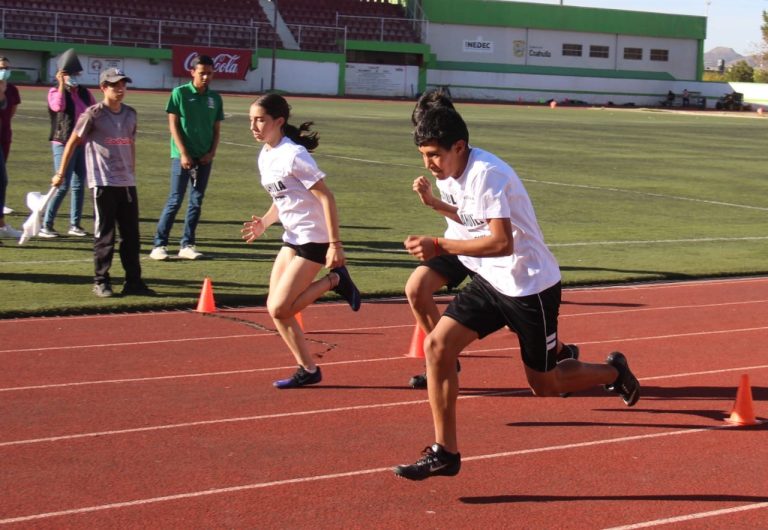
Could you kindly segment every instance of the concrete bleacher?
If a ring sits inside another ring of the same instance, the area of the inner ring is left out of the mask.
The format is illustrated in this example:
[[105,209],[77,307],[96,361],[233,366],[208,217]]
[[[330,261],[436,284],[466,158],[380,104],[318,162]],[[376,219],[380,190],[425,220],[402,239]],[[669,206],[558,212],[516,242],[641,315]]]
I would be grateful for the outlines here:
[[[148,47],[160,47],[182,44],[246,48],[284,46],[271,24],[271,13],[267,13],[257,0],[217,0],[213,9],[209,0],[134,0],[127,2],[120,0],[106,0],[96,3],[91,0],[70,0],[66,5],[50,0],[4,0],[2,5],[3,37],[12,39],[51,40],[82,43]],[[289,30],[303,50],[343,52],[343,39],[418,42],[420,37],[401,6],[381,0],[281,0],[278,5],[280,14]]]

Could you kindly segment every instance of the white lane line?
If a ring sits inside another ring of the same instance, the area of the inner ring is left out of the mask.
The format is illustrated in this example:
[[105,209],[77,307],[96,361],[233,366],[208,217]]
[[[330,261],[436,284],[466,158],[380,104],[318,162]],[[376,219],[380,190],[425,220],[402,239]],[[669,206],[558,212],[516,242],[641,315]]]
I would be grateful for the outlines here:
[[[268,488],[343,478],[356,477],[387,472],[391,472],[391,467],[380,467],[339,473],[301,477],[276,481],[256,483],[175,494],[78,508],[0,519],[0,524],[8,524],[102,511],[160,503],[164,502]],[[543,447],[476,456],[464,457],[463,461],[467,462],[502,458],[547,452],[563,451],[610,444],[632,442],[667,437],[679,436],[732,428],[729,424],[706,428],[681,430],[670,432],[631,436],[577,443]]]
[[[609,528],[604,530],[632,530],[683,522],[706,518],[732,514],[747,511],[768,508],[768,502],[760,502],[736,507],[697,513],[662,519]],[[726,524],[722,527],[725,528]]]
[[[187,337],[179,339],[167,339],[151,341],[108,343],[85,345],[55,346],[19,349],[0,350],[0,354],[11,353],[19,353],[94,348],[100,348],[138,346],[153,344],[215,340],[226,340],[236,338],[243,338],[276,335],[274,331],[257,333],[207,337]],[[687,309],[716,308],[739,305],[768,303],[768,299],[702,304],[695,304],[655,307],[632,308],[603,311],[595,311],[560,315],[560,319],[565,319],[609,315],[618,315],[630,313]],[[359,331],[372,331],[412,327],[414,324],[395,324],[384,326],[374,326],[317,330],[310,330],[308,334],[328,334]],[[573,303],[578,305],[578,301]]]
[[768,211],[768,207],[763,207],[733,203],[690,197],[669,195],[636,190],[580,184],[566,183],[557,182],[533,179],[527,179],[523,178],[522,181],[554,186],[584,189],[594,191],[605,191],[615,193],[620,193],[659,198],[670,200],[685,201],[712,205],[755,210],[762,211]]
[[[213,420],[206,420],[114,430],[93,432],[0,442],[0,447],[4,447],[73,440],[87,438],[130,434],[140,432],[146,432],[213,425],[225,423],[234,423],[256,421],[312,415],[361,410],[380,409],[429,403],[427,399],[405,401],[388,403],[379,403],[324,409],[227,418],[221,418]],[[653,380],[658,380],[746,371],[768,368],[768,364],[745,367],[737,367],[706,371],[638,378],[641,382]],[[463,401],[480,398],[526,394],[530,393],[530,389],[518,389],[506,391],[499,391],[476,394],[461,395],[457,398]]]
[[[0,388],[0,392],[9,392],[105,384],[116,384],[142,382],[233,375],[291,369],[293,366],[278,366],[274,367],[259,368],[216,372],[159,376],[105,380],[86,381]],[[622,342],[675,339],[706,335],[719,335],[733,333],[745,333],[768,330],[768,326],[763,327],[746,328],[685,333],[636,337],[626,337],[619,339],[615,339],[588,341],[575,341],[580,345],[616,344]],[[324,362],[324,366],[332,366],[391,361],[402,361],[405,355],[399,356],[375,359],[364,359]],[[518,350],[519,346],[506,346],[499,348],[490,348],[465,350],[462,354],[469,355],[483,353],[510,352]],[[73,346],[66,349],[84,348],[84,346]],[[243,337],[260,336],[264,335],[246,335]],[[103,347],[94,344],[93,348]],[[406,327],[406,325],[389,327]],[[54,349],[65,349],[63,348],[50,348]]]

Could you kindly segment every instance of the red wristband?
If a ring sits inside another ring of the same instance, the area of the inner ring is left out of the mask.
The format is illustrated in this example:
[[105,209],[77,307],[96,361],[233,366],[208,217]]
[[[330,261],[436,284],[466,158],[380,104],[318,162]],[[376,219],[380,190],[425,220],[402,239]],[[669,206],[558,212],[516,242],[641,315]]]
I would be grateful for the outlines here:
[[435,250],[435,254],[436,256],[440,255],[443,251],[439,244],[437,236],[433,238],[433,243]]

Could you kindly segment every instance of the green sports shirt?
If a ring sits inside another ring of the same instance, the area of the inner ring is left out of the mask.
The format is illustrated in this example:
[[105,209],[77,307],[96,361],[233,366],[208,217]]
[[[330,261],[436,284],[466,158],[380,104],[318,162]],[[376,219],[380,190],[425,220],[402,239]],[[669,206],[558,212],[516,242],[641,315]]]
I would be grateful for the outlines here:
[[[213,139],[215,122],[224,120],[222,97],[209,88],[203,93],[198,93],[191,80],[189,83],[177,87],[172,90],[166,109],[167,113],[179,116],[181,133],[183,141],[189,155],[193,158],[201,157],[211,150]],[[180,158],[180,152],[174,141],[172,136],[170,140],[171,150],[171,158]]]

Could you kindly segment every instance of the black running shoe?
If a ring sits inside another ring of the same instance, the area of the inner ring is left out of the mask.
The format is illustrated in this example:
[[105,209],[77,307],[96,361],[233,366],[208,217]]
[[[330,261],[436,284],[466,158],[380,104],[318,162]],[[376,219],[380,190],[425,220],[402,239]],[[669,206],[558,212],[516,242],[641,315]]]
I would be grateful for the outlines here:
[[[563,344],[563,347],[556,358],[558,363],[562,361],[567,359],[571,359],[578,360],[580,352],[578,346],[574,344]],[[560,397],[565,398],[569,397],[573,393],[569,392],[560,394]]]
[[330,269],[339,276],[339,283],[333,290],[345,299],[349,304],[353,311],[358,311],[361,304],[360,292],[359,291],[353,282],[345,266]]
[[125,296],[131,295],[142,296],[156,296],[157,294],[154,290],[150,288],[142,281],[138,281],[134,282],[125,282],[122,289],[122,295]]
[[307,372],[303,366],[299,366],[296,372],[289,378],[276,381],[272,385],[279,389],[286,389],[295,388],[318,383],[322,381],[322,375],[319,365],[314,373]]
[[435,443],[433,446],[424,448],[422,456],[418,461],[413,464],[396,466],[393,470],[395,474],[406,479],[419,481],[434,476],[454,476],[459,473],[461,466],[461,460],[460,453],[453,454],[448,452],[439,444]]
[[[409,380],[409,387],[416,389],[427,389],[427,378],[426,373],[422,373],[414,376]],[[457,373],[461,371],[461,366],[459,361],[457,359]]]
[[604,386],[607,391],[619,394],[626,405],[631,407],[636,404],[640,396],[640,385],[638,380],[629,369],[627,360],[623,353],[617,351],[608,355],[606,362],[620,373],[614,384]]

